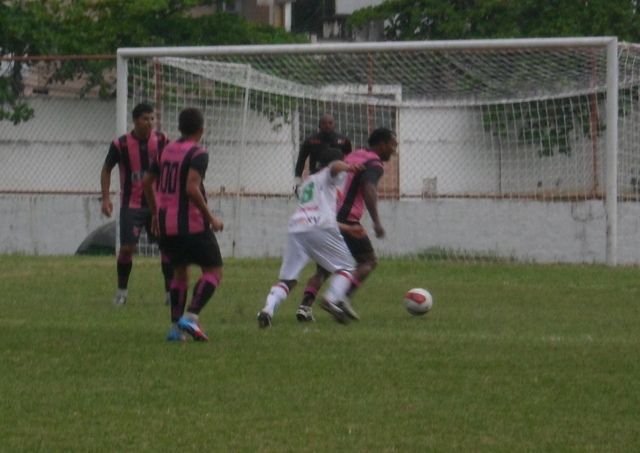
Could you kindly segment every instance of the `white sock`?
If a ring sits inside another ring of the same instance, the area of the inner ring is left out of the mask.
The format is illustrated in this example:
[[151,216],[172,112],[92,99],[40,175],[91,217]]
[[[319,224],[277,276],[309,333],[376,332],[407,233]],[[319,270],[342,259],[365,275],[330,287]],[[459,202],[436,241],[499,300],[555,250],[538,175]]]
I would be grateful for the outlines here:
[[351,274],[345,271],[340,271],[333,274],[330,280],[330,285],[323,297],[329,302],[334,304],[346,298],[346,292],[350,289],[352,281]]
[[265,305],[263,311],[267,313],[271,316],[273,316],[275,311],[282,301],[286,299],[288,295],[289,290],[287,286],[282,283],[278,283],[272,287],[267,297]]

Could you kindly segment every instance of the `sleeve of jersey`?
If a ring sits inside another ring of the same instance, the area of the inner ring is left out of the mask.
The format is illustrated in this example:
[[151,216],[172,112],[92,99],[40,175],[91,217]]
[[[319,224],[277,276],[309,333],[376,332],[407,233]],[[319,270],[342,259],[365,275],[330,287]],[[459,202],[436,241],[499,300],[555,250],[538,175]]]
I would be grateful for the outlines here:
[[115,143],[116,142],[112,142],[108,151],[107,155],[105,159],[105,163],[108,167],[112,167],[114,166],[119,162],[120,158],[120,152],[118,148]]
[[382,176],[384,172],[383,168],[380,162],[374,161],[370,161],[365,164],[365,169],[362,176],[363,181],[367,181],[372,183],[376,185]]
[[197,171],[204,180],[206,172],[208,166],[209,156],[207,152],[201,149],[191,160],[190,167]]

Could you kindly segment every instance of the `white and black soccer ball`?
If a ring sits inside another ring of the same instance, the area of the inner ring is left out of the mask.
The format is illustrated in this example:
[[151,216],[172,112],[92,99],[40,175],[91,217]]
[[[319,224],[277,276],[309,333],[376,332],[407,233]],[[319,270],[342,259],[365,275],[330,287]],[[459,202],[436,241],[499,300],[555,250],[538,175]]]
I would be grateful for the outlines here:
[[433,297],[426,289],[420,288],[413,288],[406,293],[404,297],[404,305],[407,311],[412,315],[418,316],[423,315],[430,311],[433,305]]

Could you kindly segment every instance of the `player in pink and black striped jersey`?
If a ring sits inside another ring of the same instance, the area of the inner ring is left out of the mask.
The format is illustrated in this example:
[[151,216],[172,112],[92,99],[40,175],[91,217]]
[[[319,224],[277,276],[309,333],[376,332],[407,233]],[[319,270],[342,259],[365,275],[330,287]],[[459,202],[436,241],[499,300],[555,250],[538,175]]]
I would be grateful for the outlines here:
[[[357,263],[357,279],[353,279],[353,284],[347,295],[351,297],[353,293],[375,268],[377,264],[377,258],[371,242],[360,222],[366,208],[372,220],[376,237],[381,238],[386,234],[380,220],[377,207],[377,189],[378,183],[384,172],[383,163],[388,161],[397,149],[397,140],[394,132],[386,128],[378,128],[371,133],[368,139],[368,148],[358,149],[345,157],[345,162],[349,164],[359,164],[364,166],[364,171],[356,173],[349,173],[339,195],[337,213],[337,220],[341,227],[341,232],[350,251]],[[297,311],[296,316],[298,320],[303,321],[313,320],[310,308],[314,302],[317,292],[330,273],[319,268],[307,283],[302,302]],[[345,300],[346,307],[351,308],[350,302]]]
[[[143,192],[142,181],[151,164],[169,141],[164,133],[153,129],[155,119],[153,108],[148,104],[142,103],[135,106],[132,112],[134,127],[132,131],[114,140],[111,144],[101,172],[102,212],[108,217],[112,216],[113,206],[110,197],[111,171],[118,164],[120,179],[120,210],[119,214],[120,228],[120,247],[117,257],[117,290],[113,304],[122,305],[126,302],[128,283],[132,268],[132,261],[142,228],[145,228],[150,239],[155,240],[151,230],[151,213],[146,203]],[[167,297],[173,270],[167,257],[163,253],[161,263]]]
[[[199,323],[199,314],[210,299],[221,280],[223,263],[219,247],[213,232],[223,230],[223,222],[209,210],[203,183],[208,165],[208,153],[199,143],[203,134],[204,119],[201,111],[195,108],[187,108],[180,113],[178,121],[182,138],[170,143],[152,165],[144,180],[144,193],[152,213],[152,230],[160,237],[160,247],[169,257],[174,267],[174,276],[170,286],[171,310],[171,327],[167,336],[167,341],[181,341],[185,338],[182,332],[188,333],[197,341],[207,341],[208,337],[202,330]],[[191,263],[201,267],[202,275],[194,287],[191,301],[185,312],[189,280],[188,267]]]

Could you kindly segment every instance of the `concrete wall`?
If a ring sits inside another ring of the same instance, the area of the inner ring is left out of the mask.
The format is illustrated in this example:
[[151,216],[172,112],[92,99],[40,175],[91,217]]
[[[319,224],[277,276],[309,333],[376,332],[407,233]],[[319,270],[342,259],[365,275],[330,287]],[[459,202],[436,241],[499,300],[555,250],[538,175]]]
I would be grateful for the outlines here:
[[[417,253],[429,249],[446,249],[463,257],[483,255],[496,256],[543,263],[552,262],[592,263],[605,261],[606,225],[604,206],[599,200],[576,203],[561,202],[504,201],[456,199],[452,200],[422,200],[382,201],[379,208],[388,237],[383,240],[374,239],[374,245],[381,257]],[[100,213],[99,196],[29,195],[0,194],[0,253],[21,253],[31,255],[72,255],[86,236],[109,220]],[[249,198],[217,197],[210,201],[210,207],[224,219],[226,229],[218,236],[224,257],[277,257],[281,255],[286,233],[286,223],[295,206],[292,198]],[[640,206],[636,203],[622,203],[619,207],[619,263],[624,264],[640,264]]]

